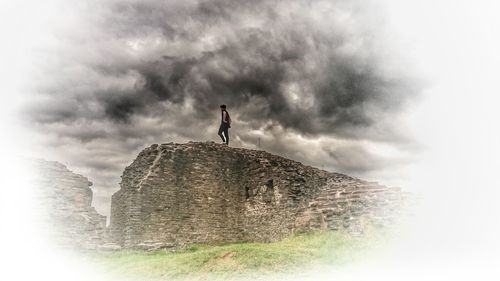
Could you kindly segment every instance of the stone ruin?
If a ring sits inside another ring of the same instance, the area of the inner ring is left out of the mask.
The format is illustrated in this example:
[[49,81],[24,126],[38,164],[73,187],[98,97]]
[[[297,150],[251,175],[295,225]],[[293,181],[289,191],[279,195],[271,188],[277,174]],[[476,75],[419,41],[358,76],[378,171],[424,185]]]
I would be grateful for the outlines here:
[[93,184],[85,177],[74,173],[67,169],[67,167],[57,162],[41,160],[33,160],[29,163],[34,170],[34,185],[36,188],[36,198],[38,202],[36,209],[42,228],[42,234],[57,245],[70,248],[85,249],[94,249],[104,244],[106,225],[106,217],[100,214],[91,206],[93,193],[90,187]]
[[319,229],[344,230],[354,234],[362,233],[367,224],[384,226],[396,222],[409,196],[398,188],[390,188],[341,174],[324,171],[264,151],[230,147],[212,142],[191,142],[186,144],[156,144],[144,149],[124,172],[119,190],[112,196],[110,226],[106,228],[106,217],[98,214],[92,206],[92,184],[86,177],[73,173],[60,163],[42,160],[31,161],[37,172],[35,183],[38,187],[39,211],[47,235],[59,245],[80,249],[104,249],[135,248],[152,249],[176,247],[193,243],[237,242],[250,241],[276,241],[287,237],[292,233]]
[[111,214],[109,231],[111,241],[125,248],[166,248],[195,243],[258,241],[274,241],[282,239],[295,232],[317,229],[346,230],[352,233],[361,233],[366,224],[385,225],[393,222],[404,201],[405,194],[398,188],[390,188],[341,174],[324,171],[263,151],[229,147],[211,142],[192,142],[185,144],[155,144],[143,150],[123,174],[119,190],[112,197]]

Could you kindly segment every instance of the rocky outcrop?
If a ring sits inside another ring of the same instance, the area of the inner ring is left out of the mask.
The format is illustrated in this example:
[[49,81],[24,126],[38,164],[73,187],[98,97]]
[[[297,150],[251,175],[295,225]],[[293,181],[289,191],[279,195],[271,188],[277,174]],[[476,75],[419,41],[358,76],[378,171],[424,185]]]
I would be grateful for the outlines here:
[[67,169],[67,167],[57,162],[41,160],[33,160],[31,163],[34,170],[34,185],[37,190],[37,212],[39,216],[42,228],[42,233],[59,246],[81,249],[95,249],[104,243],[104,239],[106,228],[106,217],[100,214],[91,206],[92,200],[92,191],[89,187],[93,184],[85,177],[74,173]]
[[312,229],[346,229],[352,232],[361,232],[366,222],[382,225],[390,223],[402,202],[404,194],[398,189],[386,187],[372,182],[368,182],[341,174],[324,171],[263,151],[235,148],[209,142],[191,142],[187,144],[156,144],[144,149],[122,175],[121,188],[112,197],[110,233],[115,243],[128,248],[148,248],[171,247],[193,243],[252,241],[272,241],[284,238],[294,232]]

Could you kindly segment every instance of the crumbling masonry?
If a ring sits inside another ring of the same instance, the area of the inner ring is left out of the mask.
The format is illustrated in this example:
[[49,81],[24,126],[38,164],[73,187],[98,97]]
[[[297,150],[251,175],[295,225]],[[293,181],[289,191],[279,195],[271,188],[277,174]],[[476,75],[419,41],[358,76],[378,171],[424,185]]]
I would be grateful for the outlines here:
[[285,238],[294,232],[315,229],[345,229],[354,233],[362,232],[365,224],[369,222],[378,225],[390,224],[402,204],[404,195],[398,188],[388,188],[373,182],[368,182],[341,174],[324,171],[263,151],[229,147],[211,142],[191,142],[187,144],[156,144],[144,149],[122,175],[121,188],[112,197],[110,233],[114,243],[126,248],[153,248],[172,247],[193,243],[256,241],[273,241]]
[[94,249],[105,243],[104,242],[106,227],[106,217],[100,214],[91,206],[92,198],[91,182],[85,177],[74,173],[58,162],[41,160],[32,160],[29,164],[34,170],[34,185],[36,188],[36,199],[38,203],[35,210],[38,216],[40,224],[43,228],[41,233],[47,238],[52,241],[57,245],[70,248],[85,249]]

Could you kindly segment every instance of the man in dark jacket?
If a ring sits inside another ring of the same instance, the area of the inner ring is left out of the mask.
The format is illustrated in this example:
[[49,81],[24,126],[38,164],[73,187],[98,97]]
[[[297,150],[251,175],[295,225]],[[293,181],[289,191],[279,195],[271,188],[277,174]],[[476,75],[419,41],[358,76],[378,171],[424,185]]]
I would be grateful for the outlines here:
[[228,130],[230,127],[231,120],[229,115],[227,111],[226,110],[226,104],[225,106],[224,104],[220,106],[221,110],[221,122],[218,134],[221,137],[223,144],[229,145],[229,137]]

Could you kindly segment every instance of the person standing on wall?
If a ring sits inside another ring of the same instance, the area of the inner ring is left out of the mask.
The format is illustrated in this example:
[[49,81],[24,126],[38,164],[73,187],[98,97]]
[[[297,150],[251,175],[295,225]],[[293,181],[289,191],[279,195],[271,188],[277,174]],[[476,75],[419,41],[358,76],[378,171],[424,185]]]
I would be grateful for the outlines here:
[[226,104],[225,106],[224,104],[220,106],[221,110],[221,122],[220,127],[218,133],[222,140],[222,143],[228,145],[229,143],[229,136],[228,131],[231,126],[231,120],[229,115],[226,109]]

